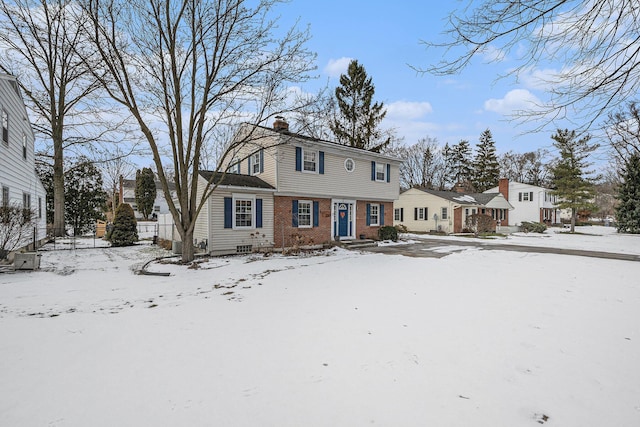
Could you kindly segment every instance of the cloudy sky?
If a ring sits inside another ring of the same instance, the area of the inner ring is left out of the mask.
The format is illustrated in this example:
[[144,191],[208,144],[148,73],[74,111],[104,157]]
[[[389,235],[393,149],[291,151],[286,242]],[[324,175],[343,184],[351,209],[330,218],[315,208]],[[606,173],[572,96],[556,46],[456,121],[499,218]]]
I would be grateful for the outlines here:
[[[309,90],[327,83],[333,89],[338,83],[339,75],[345,72],[350,59],[357,59],[372,78],[376,91],[375,99],[385,104],[388,114],[382,126],[396,128],[399,135],[404,137],[405,144],[412,144],[424,137],[436,138],[441,143],[456,143],[461,139],[468,139],[474,147],[481,132],[488,128],[492,131],[499,153],[511,150],[522,152],[543,148],[552,148],[551,131],[531,134],[526,132],[540,123],[518,126],[507,118],[512,111],[524,109],[545,98],[545,88],[537,78],[553,70],[553,64],[544,64],[544,69],[534,69],[518,81],[497,78],[516,65],[515,60],[496,48],[490,49],[461,74],[448,77],[437,77],[416,72],[415,68],[425,68],[441,59],[442,51],[427,50],[421,41],[441,42],[446,40],[442,34],[449,12],[467,2],[409,1],[405,2],[371,1],[346,1],[327,0],[320,2],[293,0],[279,9],[285,24],[299,18],[301,25],[309,25],[312,38],[308,47],[317,53],[318,79],[304,88]],[[565,123],[555,123],[557,127],[572,127]]]

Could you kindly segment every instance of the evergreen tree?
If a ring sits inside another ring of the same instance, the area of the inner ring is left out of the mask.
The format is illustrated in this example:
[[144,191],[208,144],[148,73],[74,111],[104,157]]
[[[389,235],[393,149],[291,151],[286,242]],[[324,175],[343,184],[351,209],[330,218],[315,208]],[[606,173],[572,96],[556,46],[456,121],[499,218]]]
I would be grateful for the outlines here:
[[477,147],[476,155],[473,161],[473,185],[476,192],[482,192],[497,185],[500,177],[500,166],[497,159],[495,143],[490,130],[486,129],[481,135]]
[[465,140],[461,140],[458,144],[453,145],[451,148],[451,164],[454,180],[454,184],[457,186],[462,186],[467,191],[472,191],[472,162],[471,158],[472,154],[469,142]]
[[587,161],[587,156],[598,148],[599,144],[589,144],[590,135],[577,140],[576,131],[559,130],[552,137],[555,146],[559,151],[560,156],[556,163],[551,167],[552,181],[555,188],[553,192],[559,199],[558,208],[563,209],[571,209],[571,232],[575,231],[576,215],[578,211],[588,211],[597,209],[593,201],[595,194],[595,182],[598,177],[589,177],[594,172],[586,170],[592,164]]
[[64,174],[65,184],[65,219],[66,223],[74,227],[74,232],[76,235],[83,234],[92,230],[96,220],[105,218],[103,213],[106,201],[106,194],[103,189],[103,184],[101,172],[95,165],[85,158],[79,158],[81,159]]
[[157,192],[156,191],[155,179],[153,171],[149,168],[144,168],[141,170],[137,170],[136,175],[135,197],[138,211],[142,214],[144,220],[148,220],[153,211],[155,201]]
[[385,136],[383,132],[379,130],[378,126],[385,116],[387,111],[383,109],[383,103],[373,103],[374,88],[371,77],[368,77],[365,68],[354,59],[349,64],[347,74],[340,75],[340,85],[335,90],[335,94],[338,110],[330,124],[330,128],[339,143],[362,149],[378,152],[389,144],[391,140],[391,136]]
[[616,209],[617,228],[619,232],[640,234],[640,154],[635,153],[631,155],[622,172],[622,182],[618,190],[618,197],[619,203]]
[[123,203],[117,208],[113,225],[113,229],[109,233],[108,238],[111,242],[111,246],[130,246],[138,240],[137,227],[137,223],[133,209],[129,204]]

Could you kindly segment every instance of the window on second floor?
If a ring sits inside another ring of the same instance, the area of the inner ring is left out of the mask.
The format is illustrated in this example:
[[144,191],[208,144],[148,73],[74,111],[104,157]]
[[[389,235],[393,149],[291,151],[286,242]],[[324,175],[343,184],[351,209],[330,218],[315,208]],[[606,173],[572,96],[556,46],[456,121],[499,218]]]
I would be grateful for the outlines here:
[[519,192],[518,201],[521,202],[529,202],[533,201],[533,192]]
[[8,114],[6,110],[3,109],[1,112],[2,135],[2,139],[5,144],[8,144],[9,140],[8,134],[9,134]]
[[238,160],[234,158],[231,162],[229,167],[228,168],[227,172],[232,173],[240,174],[241,172],[240,168],[241,162]]
[[22,143],[23,159],[27,159],[27,137],[25,133],[23,133],[22,136]]
[[252,175],[259,174],[261,170],[261,158],[260,151],[258,151],[250,156],[250,166],[251,164],[250,173]]
[[375,174],[376,181],[385,181],[386,179],[386,169],[385,164],[381,163],[376,163]]
[[317,172],[317,152],[315,151],[303,150],[303,170],[309,172]]

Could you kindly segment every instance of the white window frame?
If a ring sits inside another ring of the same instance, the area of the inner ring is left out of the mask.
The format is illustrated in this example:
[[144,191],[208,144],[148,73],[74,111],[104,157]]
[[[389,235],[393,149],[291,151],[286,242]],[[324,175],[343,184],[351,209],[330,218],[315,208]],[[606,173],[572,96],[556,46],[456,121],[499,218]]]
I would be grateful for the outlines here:
[[[255,229],[256,219],[256,209],[255,196],[243,195],[234,195],[232,198],[233,203],[232,208],[232,225],[233,229]],[[239,207],[238,202],[250,202],[250,225],[238,225],[238,215],[242,215],[244,213],[238,211]]]
[[381,163],[375,162],[375,177],[377,182],[386,182],[386,165],[385,163]]
[[442,207],[441,210],[441,219],[444,220],[448,219],[448,208],[446,207]]
[[355,169],[355,162],[352,158],[348,158],[344,160],[344,167],[346,171],[350,173],[354,171]]
[[531,201],[529,198],[530,192],[521,192],[522,196],[522,202],[527,202]]
[[[1,120],[0,118],[1,123],[2,133],[1,137],[2,137],[4,143],[8,145],[9,143],[9,121],[8,112],[4,109],[2,109],[0,113],[1,115]],[[6,134],[6,140],[5,137],[5,132]]]
[[[309,150],[303,149],[302,152],[302,171],[308,173],[318,173],[318,161],[319,155],[318,151],[313,150]],[[313,168],[307,169],[308,165]],[[310,159],[306,159],[309,155]]]
[[425,218],[425,209],[424,207],[420,207],[419,209],[418,207],[418,220],[425,220],[428,218]]
[[23,131],[22,136],[22,145],[23,155],[23,159],[27,160],[27,137],[25,133]]
[[260,151],[257,152],[251,155],[251,175],[256,175],[260,173],[260,166],[261,168],[260,159]]
[[[370,226],[379,226],[379,220],[380,222],[379,215],[380,213],[379,204],[370,204],[369,218],[370,220]],[[374,222],[374,218],[375,216],[375,220]],[[374,212],[375,209],[375,214]]]
[[[298,228],[313,228],[313,202],[308,200],[298,200],[298,207],[297,218]],[[304,217],[306,223],[306,220],[308,217],[308,224],[302,222]],[[308,213],[301,213],[302,211],[308,209]]]
[[241,161],[236,158],[233,158],[229,167],[228,170],[229,173],[233,173],[240,174],[241,172]]

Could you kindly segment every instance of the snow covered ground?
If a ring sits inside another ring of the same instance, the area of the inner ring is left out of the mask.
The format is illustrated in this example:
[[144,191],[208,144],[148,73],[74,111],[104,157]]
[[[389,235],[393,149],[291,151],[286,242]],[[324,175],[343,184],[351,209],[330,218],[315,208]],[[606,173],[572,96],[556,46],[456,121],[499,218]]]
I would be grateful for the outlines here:
[[[172,264],[152,263],[151,271],[172,273],[167,277],[134,275],[134,269],[164,252],[146,243],[128,248],[96,248],[43,252],[41,271],[0,275],[0,426],[527,426],[640,426],[640,263],[560,255],[465,249],[440,259],[352,252],[337,249],[306,256],[245,256],[209,259],[193,268]],[[639,236],[620,236],[600,226],[583,230],[598,236],[548,233],[548,237],[514,236],[503,241],[640,254]]]

